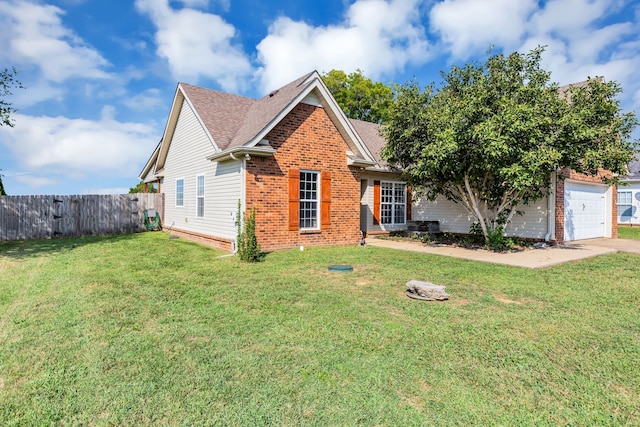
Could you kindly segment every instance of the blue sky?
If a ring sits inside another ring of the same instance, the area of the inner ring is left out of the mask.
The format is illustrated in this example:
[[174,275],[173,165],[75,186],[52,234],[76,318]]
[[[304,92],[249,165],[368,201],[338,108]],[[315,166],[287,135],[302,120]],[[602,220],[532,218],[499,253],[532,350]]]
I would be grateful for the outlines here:
[[360,69],[374,81],[405,83],[414,76],[422,86],[440,79],[439,71],[473,60],[483,60],[490,45],[498,52],[528,51],[538,45],[548,45],[542,65],[552,72],[552,80],[564,85],[598,75],[619,82],[625,91],[620,100],[625,111],[640,110],[640,4],[635,1],[601,0],[455,0],[433,1],[405,0],[268,0],[107,0],[3,0],[0,4],[0,68],[15,66],[26,89],[15,89],[10,100],[17,109],[14,128],[0,127],[0,167],[8,194],[85,194],[126,192],[139,181],[136,177],[161,137],[178,81],[253,97],[260,96],[314,69],[323,72],[338,68],[348,72]]

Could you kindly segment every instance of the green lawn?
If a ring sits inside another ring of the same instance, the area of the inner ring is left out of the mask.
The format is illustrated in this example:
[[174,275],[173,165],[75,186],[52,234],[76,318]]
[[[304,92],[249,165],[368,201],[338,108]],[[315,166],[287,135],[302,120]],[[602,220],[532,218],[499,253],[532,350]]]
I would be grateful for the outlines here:
[[[539,271],[369,247],[311,248],[270,253],[260,264],[245,264],[211,249],[157,232],[128,236],[0,244],[0,425],[388,425],[633,425],[640,419],[640,290],[637,254],[612,254]],[[430,303],[408,299],[404,294],[405,281],[422,278],[445,286],[452,297],[448,302]],[[353,273],[329,273],[328,264],[351,263]]]
[[619,226],[618,229],[619,238],[629,239],[640,240],[640,226],[628,227],[630,226]]

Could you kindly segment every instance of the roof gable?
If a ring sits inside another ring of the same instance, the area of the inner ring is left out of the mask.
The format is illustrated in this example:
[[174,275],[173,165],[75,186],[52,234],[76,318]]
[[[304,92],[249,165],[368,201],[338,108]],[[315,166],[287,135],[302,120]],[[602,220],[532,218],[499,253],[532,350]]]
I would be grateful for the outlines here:
[[230,147],[239,129],[241,129],[249,116],[252,106],[258,102],[254,99],[199,87],[181,83],[180,87],[183,91],[187,99],[192,105],[194,110],[213,139],[216,146],[220,151]]
[[309,73],[282,87],[255,101],[248,111],[243,123],[233,138],[228,148],[236,147],[246,145],[254,145],[262,138],[256,139],[259,135],[264,135],[278,122],[298,103],[294,101],[312,84],[307,80],[315,73]]
[[[340,132],[352,151],[350,157],[372,163],[377,161],[369,147],[370,143],[365,143],[352,123],[340,108],[317,72],[314,71],[305,75],[257,100],[249,98],[181,83],[178,86],[157,155],[152,156],[155,174],[162,170],[180,114],[183,104],[188,103],[210,140],[215,153],[223,153],[244,148],[253,148],[297,105],[307,99],[318,100]],[[149,161],[144,170],[146,175],[150,172]],[[216,154],[212,157],[224,157]],[[376,138],[375,148],[379,142]]]

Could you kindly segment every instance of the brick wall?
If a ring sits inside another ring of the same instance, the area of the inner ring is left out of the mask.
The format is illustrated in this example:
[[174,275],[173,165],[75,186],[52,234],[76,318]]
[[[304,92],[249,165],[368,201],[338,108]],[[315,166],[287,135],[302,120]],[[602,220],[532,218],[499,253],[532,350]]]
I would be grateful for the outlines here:
[[[570,179],[578,181],[597,183],[602,183],[602,177],[609,172],[603,171],[596,176],[590,176],[575,172],[574,170],[563,168],[558,174],[555,191],[556,195],[555,230],[556,241],[560,243],[564,242],[564,196],[565,180],[561,179],[560,175],[566,179]],[[618,238],[617,219],[617,189],[614,185],[612,189],[612,225],[612,238]]]
[[[253,158],[247,162],[246,177],[246,209],[256,208],[256,236],[263,250],[272,250],[292,247],[343,244],[355,244],[360,240],[359,223],[360,199],[360,173],[358,168],[347,167],[346,153],[348,146],[328,116],[323,108],[299,103],[266,137],[271,146],[277,150],[273,157],[261,158]],[[315,231],[288,230],[288,173],[289,169],[295,169],[331,172],[331,223],[329,228]]]

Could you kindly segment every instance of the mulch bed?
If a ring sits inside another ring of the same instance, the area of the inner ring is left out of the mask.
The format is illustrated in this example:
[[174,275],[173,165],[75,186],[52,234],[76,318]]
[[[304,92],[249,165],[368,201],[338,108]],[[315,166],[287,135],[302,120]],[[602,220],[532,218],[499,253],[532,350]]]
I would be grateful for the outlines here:
[[398,241],[404,241],[418,243],[433,246],[444,246],[459,247],[467,249],[483,249],[501,253],[518,252],[534,248],[536,241],[516,238],[509,238],[511,244],[500,248],[491,248],[485,244],[482,236],[477,236],[465,234],[443,233],[432,235],[426,234],[422,236],[409,235],[405,232],[394,232],[387,236],[380,236],[376,238]]

